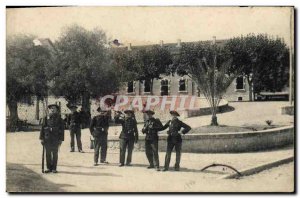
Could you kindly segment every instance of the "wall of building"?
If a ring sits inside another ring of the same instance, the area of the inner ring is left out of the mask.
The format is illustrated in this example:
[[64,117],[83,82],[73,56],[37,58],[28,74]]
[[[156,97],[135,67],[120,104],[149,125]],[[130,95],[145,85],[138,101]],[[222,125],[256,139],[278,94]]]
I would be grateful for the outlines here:
[[243,98],[242,99],[241,101],[249,101],[249,85],[246,79],[244,77],[244,89],[242,90],[237,90],[236,87],[236,79],[234,80],[228,88],[224,96],[224,99],[231,102],[235,101],[239,101],[239,97]]
[[[179,90],[179,81],[181,77],[177,75],[173,75],[175,76],[162,76],[163,79],[155,79],[153,85],[153,94],[159,96],[161,95],[161,80],[165,79],[169,80],[169,95],[193,95],[198,96],[197,84],[193,83],[192,80],[188,77],[182,77],[187,80],[187,91],[181,92]],[[224,99],[228,101],[239,101],[249,101],[249,85],[246,79],[244,77],[244,89],[237,90],[236,87],[236,79],[234,80],[228,88],[224,96]],[[144,87],[143,83],[137,82],[136,81],[134,86],[135,88],[133,93],[127,93],[127,84],[121,88],[119,92],[120,94],[131,95],[150,95],[150,93],[145,93],[144,91]],[[202,96],[201,91],[199,96]],[[139,93],[139,89],[141,90]]]
[[[197,95],[197,90],[196,86],[189,77],[183,77],[183,79],[186,79],[186,83],[187,87],[186,91],[179,91],[179,81],[181,77],[177,75],[172,76],[172,75],[168,76],[164,76],[160,77],[163,79],[154,79],[153,86],[153,95],[161,96],[161,80],[163,80],[167,79],[169,82],[169,94],[167,95]],[[134,84],[134,92],[132,93],[127,93],[127,85],[126,83],[121,87],[119,92],[120,94],[131,95],[150,95],[150,93],[148,92],[144,92],[144,84],[137,81],[135,81]]]

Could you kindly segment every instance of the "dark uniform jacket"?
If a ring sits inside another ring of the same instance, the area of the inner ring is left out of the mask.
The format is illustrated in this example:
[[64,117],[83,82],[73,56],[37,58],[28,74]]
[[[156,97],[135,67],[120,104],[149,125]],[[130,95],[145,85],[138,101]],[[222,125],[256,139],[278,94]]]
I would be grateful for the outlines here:
[[68,117],[68,124],[70,128],[70,129],[79,128],[80,128],[81,122],[81,117],[80,113],[76,112],[69,114]]
[[45,118],[43,123],[42,128],[40,132],[40,140],[44,140],[45,144],[56,145],[60,142],[58,141],[64,141],[64,123],[62,119],[59,114],[54,114],[46,118]]
[[146,134],[146,135],[145,139],[148,140],[158,140],[158,132],[163,126],[160,120],[158,119],[156,119],[152,117],[153,118],[151,118],[147,120],[146,121],[142,130],[142,132]]
[[181,132],[184,134],[188,133],[191,129],[192,128],[188,125],[184,123],[177,118],[173,118],[173,119],[168,121],[161,129],[162,130],[164,130],[168,128],[169,126],[168,135],[168,142],[174,142],[174,143],[178,142],[182,142],[181,134],[179,133],[182,127],[184,129]]
[[109,117],[105,115],[96,115],[92,120],[90,126],[90,131],[92,136],[97,138],[103,135],[107,135],[109,126]]
[[115,118],[115,123],[118,124],[122,124],[122,129],[121,133],[119,137],[121,139],[128,139],[137,141],[138,139],[138,132],[136,119],[133,117],[129,117],[121,118],[120,115],[116,115]]

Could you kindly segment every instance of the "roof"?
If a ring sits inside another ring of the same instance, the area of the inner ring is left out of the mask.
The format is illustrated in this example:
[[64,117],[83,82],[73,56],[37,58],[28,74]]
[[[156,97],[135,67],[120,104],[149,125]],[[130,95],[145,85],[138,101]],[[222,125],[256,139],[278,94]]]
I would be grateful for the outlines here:
[[57,51],[56,50],[53,43],[52,42],[49,38],[37,38],[33,40],[34,45],[39,46],[43,46],[53,51]]
[[[180,47],[179,47],[179,43],[167,43],[162,45],[164,46],[162,47],[168,48],[170,50],[171,54],[175,54],[179,52]],[[151,45],[146,45],[132,46],[130,45],[131,50],[146,49],[155,46],[160,46],[160,44],[153,44]],[[210,44],[213,42],[210,40],[205,40],[207,41],[203,41],[185,42],[181,42],[180,44],[195,44],[199,43],[206,44]],[[216,40],[216,44],[219,46],[223,47],[228,40]],[[128,46],[121,45],[117,47],[114,47],[114,49],[127,50],[128,48]]]

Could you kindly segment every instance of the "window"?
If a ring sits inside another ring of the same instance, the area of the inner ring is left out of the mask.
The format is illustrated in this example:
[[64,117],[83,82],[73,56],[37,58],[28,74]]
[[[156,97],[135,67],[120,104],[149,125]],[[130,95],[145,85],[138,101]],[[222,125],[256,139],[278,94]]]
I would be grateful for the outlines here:
[[150,93],[151,88],[151,84],[150,80],[145,80],[144,83],[144,93]]
[[182,78],[180,79],[179,80],[179,92],[186,92],[187,90],[187,80],[183,78]]
[[236,78],[236,90],[245,90],[245,86],[244,77],[242,76],[240,76]]
[[127,93],[133,93],[134,91],[134,83],[135,82],[131,81],[127,83]]
[[161,96],[168,95],[169,95],[169,83],[168,79],[162,79],[161,82]]

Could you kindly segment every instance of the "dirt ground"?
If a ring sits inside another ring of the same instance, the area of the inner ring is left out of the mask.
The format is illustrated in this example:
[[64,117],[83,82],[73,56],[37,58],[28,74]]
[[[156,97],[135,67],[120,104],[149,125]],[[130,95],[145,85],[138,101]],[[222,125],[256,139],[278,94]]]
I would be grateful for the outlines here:
[[[83,148],[86,153],[70,153],[70,140],[69,131],[65,130],[65,140],[62,145],[59,152],[58,168],[59,174],[41,174],[41,161],[42,147],[38,138],[40,133],[34,132],[29,132],[7,133],[6,139],[7,145],[6,155],[7,163],[7,191],[12,192],[43,192],[47,191],[56,192],[66,191],[67,192],[292,192],[294,189],[294,162],[268,170],[262,172],[258,174],[237,179],[221,179],[219,178],[232,172],[230,170],[221,168],[214,168],[204,172],[200,171],[203,167],[215,163],[221,163],[232,166],[238,170],[242,170],[284,158],[288,156],[293,156],[295,147],[291,146],[262,152],[209,154],[199,153],[182,153],[181,168],[181,172],[176,172],[172,170],[168,172],[158,172],[146,169],[148,165],[147,159],[144,152],[133,152],[133,166],[118,168],[119,150],[109,150],[107,159],[110,163],[107,165],[93,166],[93,150],[89,150],[89,141],[90,135],[88,130],[82,130],[82,136]],[[273,120],[273,124],[284,125],[288,125],[293,123],[293,116],[280,115],[280,107],[287,104],[283,102],[277,103],[232,103],[236,111],[220,114],[218,114],[219,123],[232,126],[259,125],[264,125],[266,119]],[[200,116],[184,120],[194,128],[201,126],[208,125],[210,121],[210,116]],[[160,164],[163,165],[164,161],[165,153],[159,152]],[[109,132],[114,133],[119,131],[118,127],[112,127]],[[175,153],[173,153],[171,161],[171,168],[174,163]]]
[[[173,171],[173,166],[175,162],[175,153],[173,153],[171,161],[171,168],[169,172],[158,172],[146,169],[148,165],[147,159],[144,152],[133,152],[133,166],[118,168],[119,150],[109,150],[107,159],[110,163],[107,165],[93,166],[93,150],[88,149],[89,133],[82,133],[83,147],[86,153],[73,153],[69,152],[69,136],[66,131],[66,140],[62,145],[59,152],[58,168],[59,174],[41,174],[41,158],[42,148],[38,139],[39,134],[35,132],[21,133],[13,133],[7,134],[7,169],[7,191],[31,191],[38,192],[42,191],[91,192],[168,192],[176,191],[181,192],[248,192],[262,192],[269,191],[288,192],[293,191],[293,164],[283,168],[279,167],[279,171],[262,173],[262,177],[251,176],[236,180],[220,179],[218,178],[233,172],[230,170],[216,167],[203,172],[199,171],[206,166],[215,163],[220,163],[232,166],[238,170],[242,170],[290,156],[293,156],[294,151],[292,146],[279,149],[261,152],[221,154],[182,153],[181,168],[180,172]],[[163,165],[164,161],[165,153],[159,152],[160,164]],[[25,185],[29,181],[36,181],[31,188],[31,184]],[[25,173],[21,171],[24,167]],[[41,185],[41,187],[36,187],[36,185]],[[43,188],[44,185],[49,187]]]
[[[294,182],[294,166],[292,162],[281,166],[266,170],[255,175],[244,177],[237,180],[227,180],[209,179],[203,176],[195,178],[184,179],[184,181],[178,189],[174,189],[175,191],[196,192],[220,192],[218,191],[228,192],[292,192],[294,188],[291,184]],[[64,184],[61,183],[57,184],[50,182],[44,177],[21,165],[12,164],[8,164],[7,169],[7,191],[12,192],[69,192],[64,188],[68,187],[72,187],[72,185]],[[124,192],[133,191],[128,188],[122,188],[123,184],[119,187],[113,186],[110,183],[104,186],[100,186],[100,181],[97,190],[99,192],[107,191],[118,192],[119,190]],[[154,189],[154,188],[150,189],[148,184],[142,188],[147,192],[167,191],[171,190],[170,187],[162,190],[162,187]],[[136,190],[139,191],[138,189],[139,185],[136,185]],[[99,181],[104,178],[99,176]],[[161,173],[152,173],[156,175]],[[178,182],[174,181],[173,184]]]

